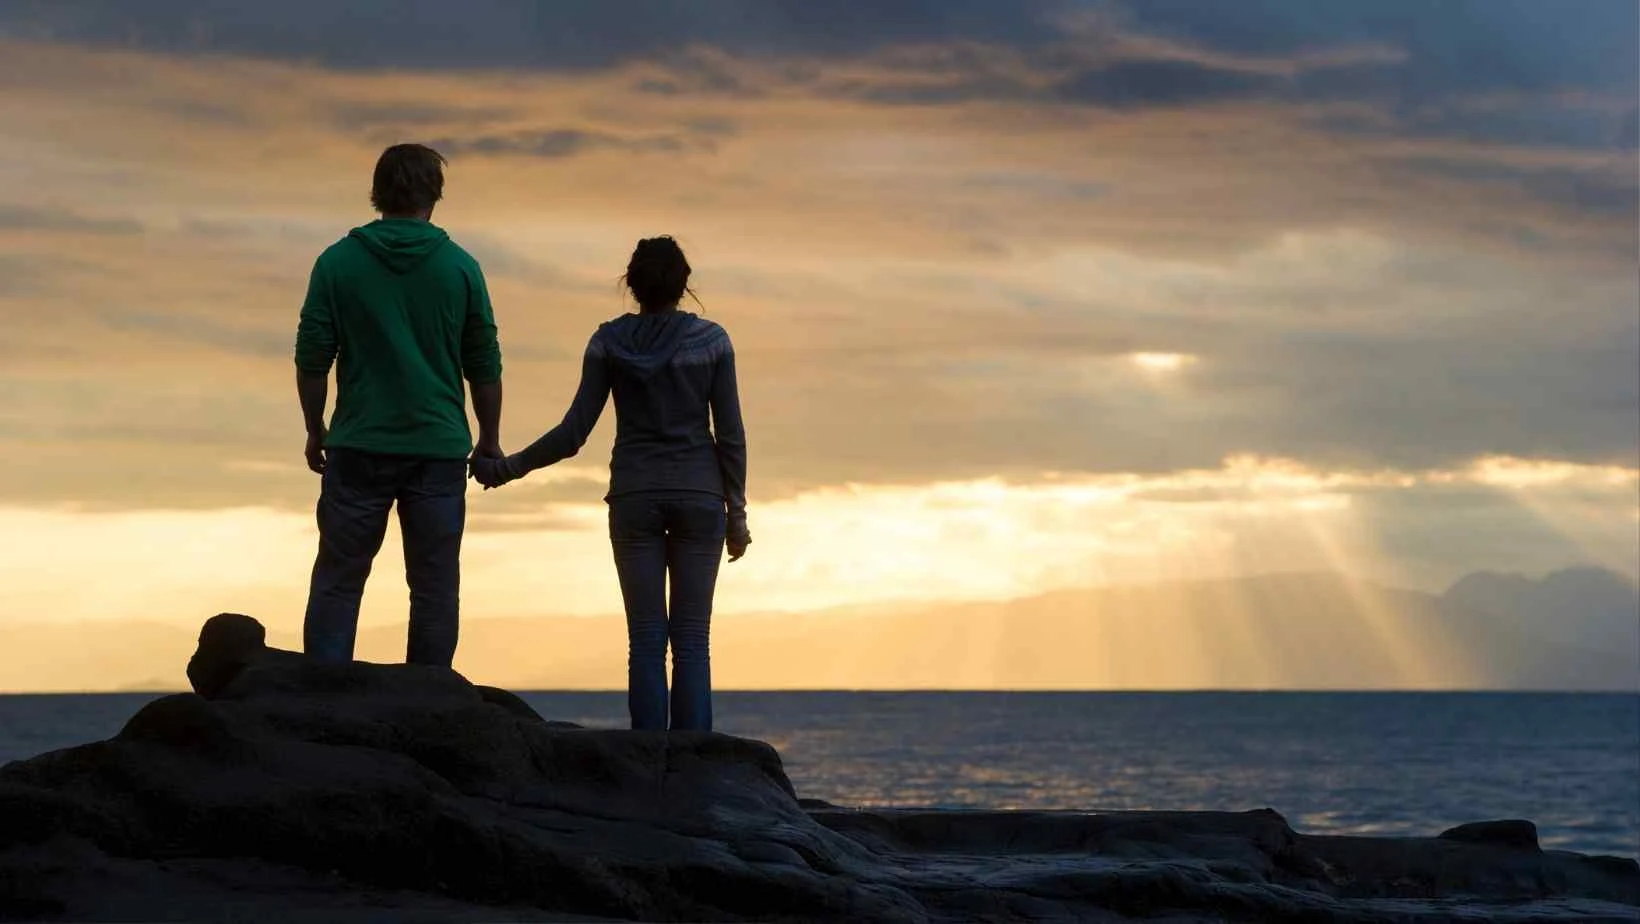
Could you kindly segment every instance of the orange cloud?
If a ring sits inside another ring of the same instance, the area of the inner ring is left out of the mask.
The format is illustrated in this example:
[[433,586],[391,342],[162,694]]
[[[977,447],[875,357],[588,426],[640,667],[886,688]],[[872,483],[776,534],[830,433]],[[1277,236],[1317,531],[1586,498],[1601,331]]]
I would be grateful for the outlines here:
[[[637,235],[677,232],[690,250],[708,312],[732,330],[742,359],[753,448],[752,495],[780,537],[813,528],[832,536],[825,557],[774,559],[739,580],[742,608],[835,604],[823,588],[854,586],[862,601],[925,595],[936,585],[988,597],[1132,573],[1256,569],[1287,559],[1325,565],[1318,538],[1256,511],[1353,524],[1362,562],[1379,543],[1356,491],[1420,491],[1487,454],[1633,469],[1633,221],[1513,181],[1540,171],[1617,183],[1631,161],[1588,147],[1332,129],[1338,119],[1383,117],[1368,104],[1251,96],[1204,105],[1110,108],[1051,98],[946,91],[978,75],[1032,92],[1093,64],[1159,60],[1282,78],[1396,57],[1371,43],[1314,58],[1232,54],[1132,37],[1094,59],[1042,60],[987,43],[903,43],[853,55],[748,55],[700,46],[679,57],[570,72],[518,68],[364,71],[219,55],[191,57],[0,40],[0,240],[7,337],[1,347],[0,500],[19,511],[77,509],[50,527],[121,574],[126,548],[80,540],[117,512],[188,510],[284,535],[305,519],[316,486],[298,466],[289,354],[297,301],[314,254],[365,214],[367,168],[381,144],[404,137],[452,140],[449,197],[438,216],[489,268],[508,362],[507,442],[517,446],[555,421],[571,392],[578,353],[594,323],[622,310],[613,280]],[[536,543],[597,573],[596,505],[609,425],[560,480],[486,496],[475,508],[475,536]],[[1600,521],[1564,521],[1602,561],[1628,549]],[[871,560],[843,554],[861,530],[892,538],[893,556]],[[608,610],[607,580],[567,593],[571,609]],[[1192,357],[1173,373],[1147,376],[1128,356]],[[1220,459],[1293,458],[1298,471],[1226,468]],[[1551,490],[1533,495],[1539,523],[1575,502]],[[1544,563],[1563,553],[1526,525],[1514,524]],[[287,551],[284,597],[300,586],[303,552]],[[538,587],[510,571],[494,575],[495,588]],[[1578,111],[1614,104],[1581,96],[1564,102]],[[1465,490],[1507,487],[1463,474]]]

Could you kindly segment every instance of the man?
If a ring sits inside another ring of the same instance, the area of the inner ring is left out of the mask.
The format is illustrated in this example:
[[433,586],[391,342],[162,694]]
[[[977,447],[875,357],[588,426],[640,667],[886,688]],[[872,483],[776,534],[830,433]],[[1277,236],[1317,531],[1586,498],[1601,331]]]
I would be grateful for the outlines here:
[[[371,202],[382,218],[354,230],[320,255],[313,269],[296,339],[297,388],[307,429],[307,466],[323,478],[316,514],[320,538],[305,617],[303,650],[319,660],[341,662],[352,660],[362,591],[385,534],[390,507],[397,503],[410,596],[407,661],[450,667],[458,638],[459,555],[465,517],[465,483],[469,456],[502,457],[498,435],[502,395],[500,354],[491,304],[479,264],[430,221],[434,206],[442,198],[444,157],[422,144],[399,144],[384,150],[375,167]],[[324,420],[328,374],[335,362],[338,399],[328,432]],[[480,435],[475,449],[465,410],[464,378],[470,385]]]

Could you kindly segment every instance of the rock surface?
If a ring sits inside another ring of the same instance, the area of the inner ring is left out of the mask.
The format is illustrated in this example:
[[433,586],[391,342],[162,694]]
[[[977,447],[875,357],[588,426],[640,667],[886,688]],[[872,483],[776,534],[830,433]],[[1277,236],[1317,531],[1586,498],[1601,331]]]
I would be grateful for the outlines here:
[[1640,866],[1631,860],[1541,851],[1529,821],[1484,822],[1425,839],[1312,837],[1295,833],[1275,811],[1111,814],[852,810],[796,797],[774,750],[763,743],[716,734],[593,731],[547,721],[506,691],[474,686],[452,671],[409,665],[324,665],[266,647],[256,620],[226,613],[208,622],[187,673],[197,692],[158,698],[138,712],[115,738],[0,767],[0,920],[476,921],[481,920],[1033,921],[1633,921],[1640,917]]

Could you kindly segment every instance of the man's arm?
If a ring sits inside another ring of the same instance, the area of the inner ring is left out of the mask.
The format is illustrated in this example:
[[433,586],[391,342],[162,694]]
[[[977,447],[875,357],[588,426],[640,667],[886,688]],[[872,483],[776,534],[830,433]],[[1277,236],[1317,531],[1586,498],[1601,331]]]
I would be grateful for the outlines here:
[[475,264],[470,278],[467,310],[462,333],[461,354],[463,375],[471,387],[473,409],[480,428],[474,456],[486,458],[498,458],[502,456],[499,431],[502,402],[501,361],[497,327],[482,271]]
[[298,369],[296,377],[299,400],[306,427],[307,439],[304,453],[309,469],[322,475],[326,462],[323,445],[327,433],[324,421],[324,414],[328,389],[328,375],[311,376]]
[[297,373],[297,389],[307,434],[304,453],[309,469],[322,474],[326,465],[323,446],[326,434],[324,419],[329,372],[338,351],[338,346],[329,281],[320,261],[316,261],[310,276],[308,291],[301,312],[295,347],[295,362]]
[[502,454],[499,431],[502,402],[502,382],[498,379],[493,382],[471,384],[472,403],[479,426],[479,435],[474,456],[487,458],[500,458]]

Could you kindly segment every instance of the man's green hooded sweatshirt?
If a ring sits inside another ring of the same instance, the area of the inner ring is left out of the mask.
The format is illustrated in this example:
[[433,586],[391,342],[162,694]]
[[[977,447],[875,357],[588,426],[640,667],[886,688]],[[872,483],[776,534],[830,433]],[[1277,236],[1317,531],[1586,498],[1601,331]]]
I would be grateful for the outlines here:
[[334,361],[337,371],[337,400],[325,446],[381,453],[452,459],[467,458],[473,447],[466,411],[464,379],[476,383],[496,382],[502,374],[496,326],[483,275],[477,262],[431,222],[413,219],[383,219],[355,229],[324,252],[315,263],[297,334],[294,363],[303,375],[325,376]]

